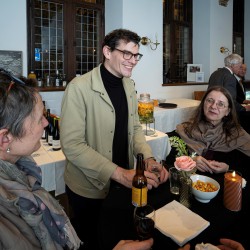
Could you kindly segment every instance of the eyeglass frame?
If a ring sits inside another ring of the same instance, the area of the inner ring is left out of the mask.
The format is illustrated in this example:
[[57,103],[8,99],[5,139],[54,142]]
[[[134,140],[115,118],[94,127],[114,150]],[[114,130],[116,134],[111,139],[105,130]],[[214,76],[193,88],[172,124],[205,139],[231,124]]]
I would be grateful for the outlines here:
[[2,68],[0,68],[0,73],[1,73],[9,77],[13,83],[22,84],[20,85],[25,85],[25,83],[23,81],[16,77],[10,72]]
[[[113,48],[115,49],[112,51],[116,50],[122,53],[123,53],[123,59],[128,60],[129,60],[134,56],[135,61],[140,61],[140,60],[143,56],[144,55],[139,53],[133,54],[132,52],[124,50],[121,50],[117,48]],[[126,55],[128,56],[129,54],[129,58],[125,58],[125,55]],[[136,57],[138,57],[139,55],[139,59],[136,59]]]
[[[227,106],[226,105],[223,101],[216,102],[213,98],[207,98],[206,97],[205,102],[211,106],[214,105],[215,102],[217,108],[219,109],[223,109],[229,107]],[[218,106],[221,105],[223,106]]]

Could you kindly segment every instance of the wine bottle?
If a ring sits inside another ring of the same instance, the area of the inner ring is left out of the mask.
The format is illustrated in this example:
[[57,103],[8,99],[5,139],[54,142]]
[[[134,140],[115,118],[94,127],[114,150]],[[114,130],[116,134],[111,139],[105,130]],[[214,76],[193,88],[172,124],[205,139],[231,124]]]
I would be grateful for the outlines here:
[[143,155],[142,153],[138,153],[137,155],[136,172],[134,178],[133,176],[132,185],[132,204],[137,207],[141,207],[146,205],[147,203],[147,179],[144,174],[145,165],[144,162]]
[[50,109],[47,109],[47,113],[46,118],[48,122],[48,124],[46,128],[46,133],[45,131],[46,135],[46,141],[48,144],[48,133],[49,129],[50,115]]
[[[46,106],[45,101],[43,101],[44,109],[43,115],[46,117],[47,115],[45,114],[47,114],[46,110]],[[46,137],[46,127],[45,127],[43,132],[42,139],[44,139],[45,141]]]
[[59,72],[60,71],[56,70],[56,75],[55,82],[55,86],[58,87],[60,86],[60,77]]
[[54,120],[55,122],[53,137],[52,144],[52,149],[56,151],[61,149],[60,138],[59,124],[59,120],[57,119]]
[[41,72],[37,72],[37,83],[38,87],[42,87],[42,79],[40,73]]
[[49,125],[48,123],[48,145],[52,146],[53,137],[54,127],[54,120],[50,115],[48,118]]

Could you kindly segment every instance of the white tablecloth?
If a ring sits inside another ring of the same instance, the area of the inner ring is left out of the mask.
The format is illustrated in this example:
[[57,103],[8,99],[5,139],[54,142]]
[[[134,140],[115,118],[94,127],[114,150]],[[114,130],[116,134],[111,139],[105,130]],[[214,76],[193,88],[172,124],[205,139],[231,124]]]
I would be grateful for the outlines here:
[[186,99],[181,98],[177,99],[168,99],[164,102],[169,103],[173,103],[177,104],[177,107],[172,109],[168,109],[157,107],[154,108],[155,128],[156,129],[165,133],[168,132],[175,130],[176,126],[176,125],[188,120],[192,115],[193,112],[197,107],[200,103],[200,101],[190,99]]
[[[55,191],[55,195],[59,195],[65,192],[64,171],[66,162],[66,158],[61,150],[57,151],[53,151],[51,146],[49,146],[44,140],[40,140],[42,145],[40,149],[34,153],[32,155],[37,165],[41,167],[42,173],[42,186],[48,191]],[[155,158],[160,159],[165,159],[171,148],[168,138],[166,134],[159,131],[155,131],[155,136],[146,136],[146,140],[151,147]]]
[[55,191],[55,195],[59,195],[65,192],[64,174],[65,162],[65,157],[62,151],[61,150],[57,151],[53,151],[51,146],[50,146],[43,140],[41,140],[41,145],[40,149],[33,154],[32,153],[33,158],[42,171],[42,187],[43,187],[48,191]]
[[153,152],[154,157],[159,160],[165,160],[171,149],[170,143],[167,134],[157,130],[155,130],[155,134],[152,136],[146,136],[146,140],[149,145],[150,145]]

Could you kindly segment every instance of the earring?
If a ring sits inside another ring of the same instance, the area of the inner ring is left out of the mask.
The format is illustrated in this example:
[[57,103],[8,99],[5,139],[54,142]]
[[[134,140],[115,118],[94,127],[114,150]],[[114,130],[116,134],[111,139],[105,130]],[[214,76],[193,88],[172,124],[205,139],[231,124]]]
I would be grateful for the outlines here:
[[10,153],[10,148],[8,148],[6,152],[9,153]]

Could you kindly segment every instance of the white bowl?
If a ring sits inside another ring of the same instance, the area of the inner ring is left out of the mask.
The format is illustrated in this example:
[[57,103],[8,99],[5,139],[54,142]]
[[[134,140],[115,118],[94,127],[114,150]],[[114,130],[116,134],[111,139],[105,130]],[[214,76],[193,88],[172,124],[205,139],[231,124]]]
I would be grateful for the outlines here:
[[198,190],[192,186],[192,192],[196,200],[197,200],[203,203],[207,203],[217,195],[220,189],[220,187],[219,183],[215,180],[209,177],[202,175],[194,174],[196,175],[192,175],[191,178],[193,182],[193,186],[198,180],[203,182],[210,183],[216,186],[217,190],[215,191],[202,191]]

